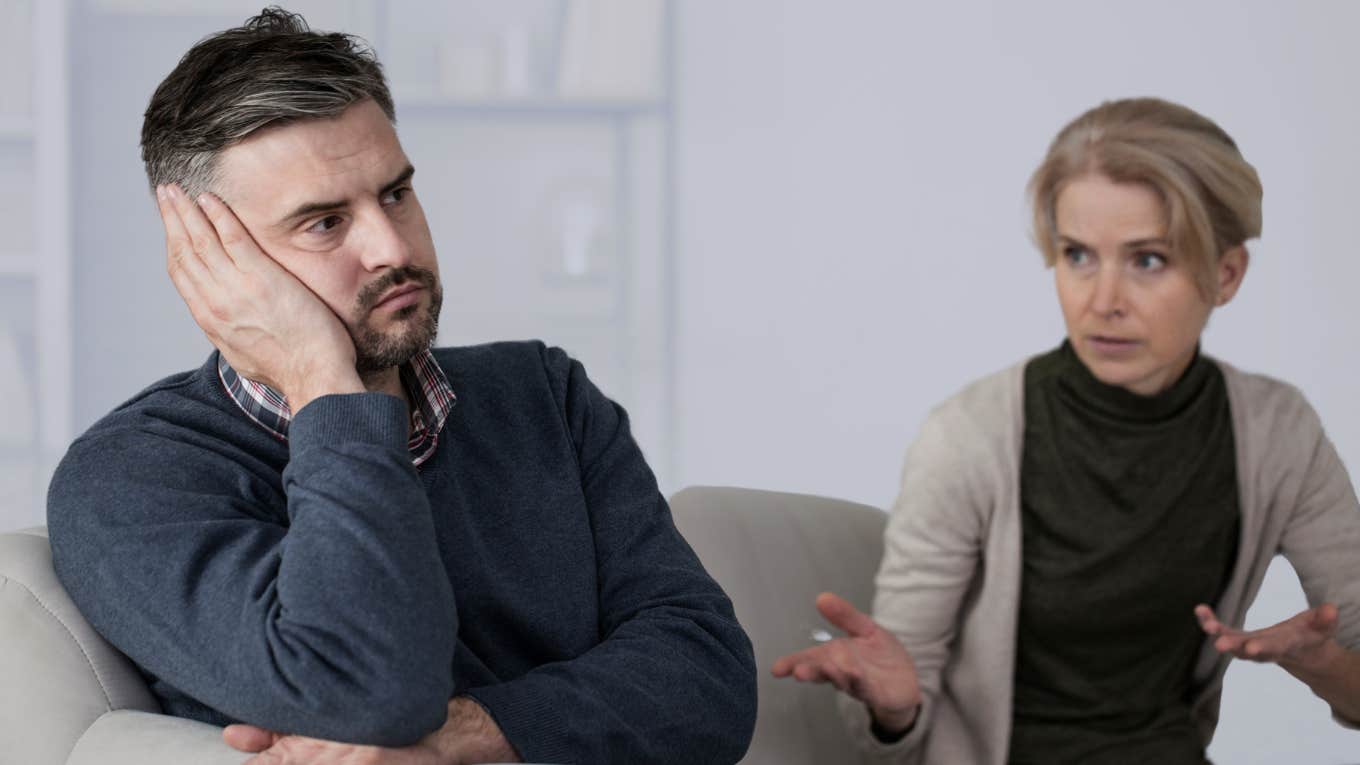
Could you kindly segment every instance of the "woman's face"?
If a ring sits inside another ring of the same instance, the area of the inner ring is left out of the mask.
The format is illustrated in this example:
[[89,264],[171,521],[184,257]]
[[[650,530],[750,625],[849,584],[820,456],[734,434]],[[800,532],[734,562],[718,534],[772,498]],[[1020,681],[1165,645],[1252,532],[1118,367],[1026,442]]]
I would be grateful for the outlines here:
[[1170,249],[1163,205],[1155,190],[1143,184],[1117,183],[1101,174],[1088,174],[1069,181],[1057,196],[1055,214],[1060,253],[1054,269],[1057,290],[1069,338],[1080,361],[1101,381],[1141,395],[1152,395],[1171,387],[1192,360],[1199,337],[1214,306],[1226,303],[1235,293],[1247,266],[1246,249],[1237,246],[1221,256],[1217,268],[1217,294],[1207,298],[1198,287],[1191,262]]

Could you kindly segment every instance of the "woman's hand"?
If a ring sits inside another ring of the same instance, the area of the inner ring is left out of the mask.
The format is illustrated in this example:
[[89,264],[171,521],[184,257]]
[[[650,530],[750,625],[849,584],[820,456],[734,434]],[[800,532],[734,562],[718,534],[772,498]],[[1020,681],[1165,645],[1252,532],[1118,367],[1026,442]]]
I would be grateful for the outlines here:
[[922,698],[913,661],[896,637],[841,597],[831,593],[823,593],[816,598],[816,607],[825,619],[848,634],[824,644],[781,657],[774,664],[772,670],[776,677],[790,676],[799,681],[832,684],[839,690],[864,703],[869,709],[877,726],[885,733],[894,734],[907,730],[915,721]]
[[1286,669],[1315,667],[1324,663],[1335,644],[1334,638],[1338,625],[1338,612],[1334,604],[1324,604],[1304,611],[1284,621],[1264,629],[1247,631],[1229,627],[1221,623],[1210,606],[1202,604],[1195,608],[1195,613],[1204,632],[1214,639],[1214,649],[1241,659],[1282,664]]

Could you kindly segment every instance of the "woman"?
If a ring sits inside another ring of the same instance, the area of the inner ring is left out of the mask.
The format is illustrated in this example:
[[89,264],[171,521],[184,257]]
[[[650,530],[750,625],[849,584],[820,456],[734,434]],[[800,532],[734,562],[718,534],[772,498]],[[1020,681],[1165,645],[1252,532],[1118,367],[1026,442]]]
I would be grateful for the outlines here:
[[[1232,300],[1248,268],[1246,241],[1260,235],[1262,191],[1255,172],[1220,127],[1189,109],[1154,98],[1106,102],[1076,119],[1058,135],[1030,183],[1036,240],[1054,274],[1068,337],[1060,348],[970,385],[931,413],[906,460],[901,491],[887,529],[872,619],[833,594],[819,596],[816,606],[848,635],[777,660],[773,674],[836,685],[847,717],[864,750],[882,761],[940,763],[1204,763],[1229,656],[1278,664],[1330,703],[1342,723],[1360,721],[1360,511],[1352,486],[1316,415],[1295,388],[1203,356],[1198,341],[1212,310]],[[1276,551],[1289,558],[1313,607],[1273,627],[1248,633],[1238,629]]]

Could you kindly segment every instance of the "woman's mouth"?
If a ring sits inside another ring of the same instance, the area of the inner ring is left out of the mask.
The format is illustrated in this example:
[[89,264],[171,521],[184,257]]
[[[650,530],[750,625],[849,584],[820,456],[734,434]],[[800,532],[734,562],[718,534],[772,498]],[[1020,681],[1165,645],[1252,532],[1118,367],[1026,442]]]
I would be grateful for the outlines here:
[[1125,355],[1136,349],[1141,342],[1135,339],[1104,335],[1087,335],[1087,343],[1090,348],[1103,355]]

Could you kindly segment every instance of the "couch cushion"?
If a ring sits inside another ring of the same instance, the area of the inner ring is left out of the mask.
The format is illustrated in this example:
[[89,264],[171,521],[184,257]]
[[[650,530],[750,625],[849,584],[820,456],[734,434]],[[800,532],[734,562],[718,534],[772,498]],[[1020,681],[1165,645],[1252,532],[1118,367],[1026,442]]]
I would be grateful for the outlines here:
[[843,765],[858,761],[859,756],[837,711],[834,688],[772,677],[770,667],[779,656],[813,646],[811,632],[825,627],[813,603],[817,593],[833,590],[867,613],[871,605],[887,515],[879,509],[841,500],[813,496],[723,487],[690,487],[670,499],[675,522],[708,570],[731,598],[738,619],[753,643],[757,667],[759,703],[756,729],[744,765],[793,765],[834,762]]
[[41,528],[0,534],[0,741],[4,742],[6,761],[31,765],[63,765],[78,739],[94,721],[109,710],[125,708],[160,711],[137,671],[123,655],[112,648],[86,622],[55,577],[47,537]]

